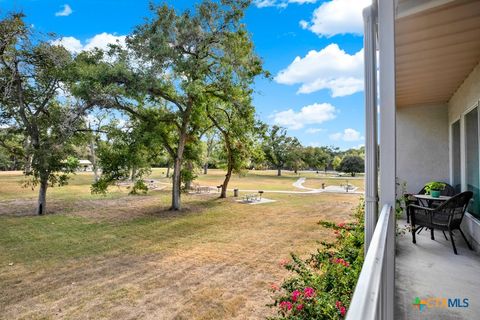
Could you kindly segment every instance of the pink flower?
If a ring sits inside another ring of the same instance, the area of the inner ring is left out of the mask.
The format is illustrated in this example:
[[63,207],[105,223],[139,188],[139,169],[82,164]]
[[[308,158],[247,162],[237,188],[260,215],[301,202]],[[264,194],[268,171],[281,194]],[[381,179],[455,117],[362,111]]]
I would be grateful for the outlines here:
[[315,291],[314,289],[310,287],[306,287],[304,290],[304,294],[306,298],[310,298],[314,296],[315,295]]
[[284,310],[291,310],[293,306],[291,302],[287,301],[282,301],[280,304],[280,308]]
[[279,263],[280,266],[283,267],[289,263],[289,260],[287,259],[282,259]]
[[293,302],[296,302],[301,295],[301,292],[298,290],[294,290],[292,293],[291,297]]
[[277,291],[280,290],[279,286],[273,283],[271,284],[271,288],[273,291]]
[[343,318],[346,314],[346,308],[343,306],[341,301],[336,301],[336,304],[335,305],[338,310]]
[[345,227],[345,223],[343,221],[342,223],[338,223],[337,226],[337,227],[341,228]]
[[336,264],[340,264],[346,267],[349,267],[349,262],[341,258],[333,258],[332,257],[331,262]]
[[303,304],[299,304],[296,308],[299,312],[300,311],[303,309],[304,305]]

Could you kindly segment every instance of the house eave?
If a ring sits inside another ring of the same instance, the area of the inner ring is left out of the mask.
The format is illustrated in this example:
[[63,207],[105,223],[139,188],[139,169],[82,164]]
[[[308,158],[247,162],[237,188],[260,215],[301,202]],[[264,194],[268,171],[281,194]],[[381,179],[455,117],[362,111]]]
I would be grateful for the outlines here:
[[[401,18],[397,16],[395,26],[396,82],[396,101],[397,107],[443,103],[450,100],[455,92],[480,61],[480,7],[480,1],[471,0],[439,1],[424,2],[422,10],[418,9],[415,14],[405,15]],[[403,1],[404,5],[409,1]]]

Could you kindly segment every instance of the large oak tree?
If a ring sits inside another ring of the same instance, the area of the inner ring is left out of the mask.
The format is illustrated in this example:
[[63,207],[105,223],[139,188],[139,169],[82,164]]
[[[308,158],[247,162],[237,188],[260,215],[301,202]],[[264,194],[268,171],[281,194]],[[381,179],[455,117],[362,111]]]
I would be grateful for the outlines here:
[[[98,104],[121,109],[143,121],[150,123],[158,133],[158,137],[173,161],[172,196],[171,210],[181,210],[181,179],[186,150],[192,145],[198,144],[200,134],[207,123],[205,102],[208,97],[215,97],[226,102],[231,101],[239,89],[248,90],[256,76],[262,73],[261,61],[255,54],[253,44],[241,20],[250,1],[238,0],[223,0],[215,2],[206,0],[196,6],[194,10],[177,13],[175,9],[165,5],[151,8],[155,15],[144,24],[137,27],[127,39],[127,49],[118,48],[112,55],[113,62],[104,62],[94,79],[88,80],[88,85],[84,86],[83,97]],[[146,108],[149,115],[145,116]]]
[[25,164],[25,173],[29,178],[28,183],[33,186],[39,185],[39,192],[37,214],[45,214],[46,206],[46,194],[48,186],[65,184],[68,178],[67,174],[75,170],[77,163],[72,157],[76,143],[77,133],[84,129],[84,117],[87,110],[91,105],[72,100],[59,96],[68,86],[71,80],[70,71],[76,67],[70,53],[62,47],[56,46],[47,41],[35,37],[30,28],[24,23],[22,14],[11,14],[0,21],[0,116],[4,124],[3,137],[10,138],[14,135],[23,137],[23,153],[26,159]]

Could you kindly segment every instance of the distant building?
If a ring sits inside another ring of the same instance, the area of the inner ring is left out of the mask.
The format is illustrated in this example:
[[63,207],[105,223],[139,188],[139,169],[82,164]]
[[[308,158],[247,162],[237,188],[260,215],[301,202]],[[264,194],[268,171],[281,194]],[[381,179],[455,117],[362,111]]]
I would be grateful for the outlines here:
[[93,166],[91,162],[92,161],[86,160],[81,160],[83,159],[79,160],[79,166],[78,171],[87,172],[87,171],[91,171],[93,170]]

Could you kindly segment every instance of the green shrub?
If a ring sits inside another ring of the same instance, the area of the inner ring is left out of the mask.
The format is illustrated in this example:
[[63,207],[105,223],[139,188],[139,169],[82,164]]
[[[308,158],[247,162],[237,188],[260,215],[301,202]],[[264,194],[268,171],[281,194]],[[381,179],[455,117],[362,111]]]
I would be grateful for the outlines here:
[[331,243],[322,242],[322,247],[308,259],[303,260],[292,254],[292,260],[285,264],[285,268],[294,273],[292,277],[288,279],[279,287],[272,285],[275,301],[270,306],[278,309],[278,316],[269,319],[288,319],[292,320],[309,319],[343,319],[347,310],[364,261],[363,245],[364,241],[364,226],[363,222],[364,212],[364,204],[362,200],[355,212],[355,222],[335,224],[327,221],[320,221],[319,224],[327,228],[333,229],[337,238],[335,242]]

